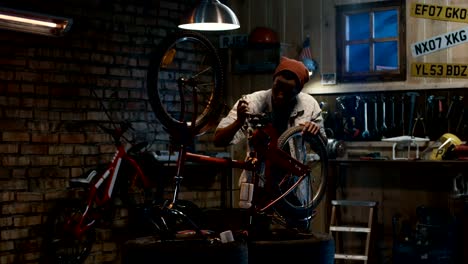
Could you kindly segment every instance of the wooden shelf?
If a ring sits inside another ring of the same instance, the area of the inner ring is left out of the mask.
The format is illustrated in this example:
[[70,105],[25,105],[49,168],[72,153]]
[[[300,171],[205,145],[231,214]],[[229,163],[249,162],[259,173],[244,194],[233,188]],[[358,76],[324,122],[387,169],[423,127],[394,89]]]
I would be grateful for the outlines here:
[[329,162],[330,165],[351,165],[356,164],[354,165],[377,166],[400,166],[398,165],[407,166],[417,166],[421,165],[422,166],[453,167],[468,168],[468,161],[456,160],[445,160],[441,161],[431,160],[394,160],[388,159],[384,160],[374,159],[376,160],[356,159],[330,159]]

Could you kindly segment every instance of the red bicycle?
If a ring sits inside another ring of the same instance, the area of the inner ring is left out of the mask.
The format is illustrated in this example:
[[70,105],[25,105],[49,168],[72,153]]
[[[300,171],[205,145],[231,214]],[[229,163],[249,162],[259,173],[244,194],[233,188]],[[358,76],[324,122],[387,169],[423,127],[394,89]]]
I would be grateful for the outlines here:
[[[129,229],[146,234],[151,233],[161,235],[172,233],[170,225],[171,215],[163,215],[158,209],[162,200],[163,184],[161,180],[161,170],[162,166],[154,152],[146,150],[147,142],[132,145],[127,151],[125,142],[129,142],[123,135],[132,128],[130,123],[123,122],[119,125],[114,125],[113,129],[98,125],[101,129],[112,137],[116,148],[115,154],[110,162],[101,168],[93,169],[87,172],[83,178],[75,178],[70,180],[70,197],[59,201],[48,217],[44,242],[44,263],[82,263],[89,255],[96,238],[96,228],[102,226],[109,226],[114,218],[114,207],[117,202],[122,204],[135,214],[134,219],[137,219],[135,229]],[[176,207],[170,212],[178,212]]]
[[[238,161],[201,155],[187,151],[197,137],[208,131],[219,119],[219,114],[222,108],[223,80],[222,63],[216,50],[209,40],[201,34],[188,31],[181,31],[168,37],[159,46],[151,58],[147,79],[150,102],[156,115],[171,136],[172,143],[178,151],[177,169],[173,198],[168,207],[176,205],[181,182],[184,174],[184,164],[188,161],[221,165],[253,171],[251,182],[255,190],[252,195],[251,216],[272,215],[289,228],[307,230],[316,208],[324,196],[327,182],[327,162],[326,141],[319,136],[302,135],[302,127],[292,127],[278,137],[269,123],[268,113],[252,113],[248,125],[250,132],[249,143],[253,150],[246,161]],[[259,177],[264,177],[267,183],[263,186],[259,185]]]

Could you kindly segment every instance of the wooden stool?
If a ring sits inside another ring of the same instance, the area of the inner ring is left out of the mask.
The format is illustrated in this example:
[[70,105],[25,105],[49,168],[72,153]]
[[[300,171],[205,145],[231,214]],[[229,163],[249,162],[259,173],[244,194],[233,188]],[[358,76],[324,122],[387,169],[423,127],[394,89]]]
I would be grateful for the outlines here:
[[[367,264],[369,256],[369,251],[373,221],[375,211],[374,209],[378,203],[374,201],[364,201],[342,200],[331,200],[332,210],[329,231],[332,236],[335,231],[335,235],[334,237],[336,246],[334,247],[337,249],[334,256],[335,260],[337,259],[354,260],[360,260]],[[354,226],[338,225],[337,214],[337,206],[360,207],[369,207],[369,212],[367,225],[366,227]],[[337,243],[343,241],[339,241],[339,232],[351,232],[366,233],[365,251],[363,255],[351,254],[346,254],[338,252],[339,248]]]

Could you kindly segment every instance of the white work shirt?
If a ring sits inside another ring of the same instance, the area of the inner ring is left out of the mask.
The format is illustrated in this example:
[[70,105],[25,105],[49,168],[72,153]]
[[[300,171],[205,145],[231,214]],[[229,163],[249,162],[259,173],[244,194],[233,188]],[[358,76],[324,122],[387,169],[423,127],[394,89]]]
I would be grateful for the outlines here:
[[[311,121],[320,126],[320,132],[326,139],[325,131],[323,125],[323,118],[321,114],[321,109],[318,103],[314,97],[301,91],[297,96],[297,102],[292,112],[291,112],[288,124],[288,128],[292,127]],[[249,112],[253,114],[268,113],[272,113],[272,89],[258,91],[244,96],[243,100],[247,101],[249,106]],[[223,118],[218,125],[217,128],[223,128],[233,123],[237,118],[237,107],[239,99],[234,105],[226,117]],[[236,144],[247,138],[247,130],[244,125],[234,136],[230,143],[231,144]],[[246,176],[246,171],[243,171],[238,183],[249,181],[250,177],[249,172]],[[260,181],[260,185],[262,185],[262,181]]]

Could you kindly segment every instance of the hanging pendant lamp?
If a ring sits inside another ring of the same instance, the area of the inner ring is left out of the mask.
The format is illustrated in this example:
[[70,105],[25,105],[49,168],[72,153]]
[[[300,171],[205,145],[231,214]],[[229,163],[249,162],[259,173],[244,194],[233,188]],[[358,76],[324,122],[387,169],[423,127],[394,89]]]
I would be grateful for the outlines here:
[[240,26],[239,22],[234,12],[230,8],[216,0],[201,0],[199,3],[178,27],[183,29],[203,31],[216,31],[233,30],[239,28]]

